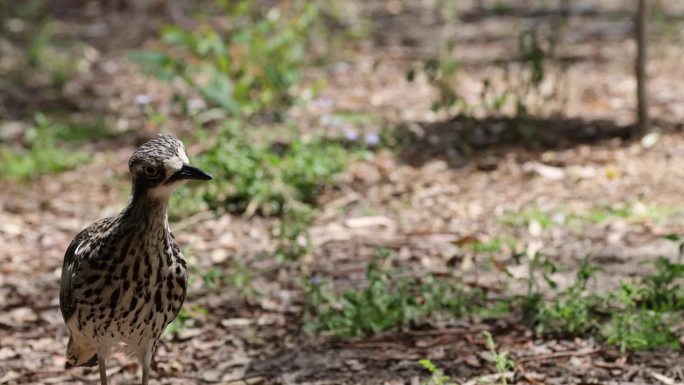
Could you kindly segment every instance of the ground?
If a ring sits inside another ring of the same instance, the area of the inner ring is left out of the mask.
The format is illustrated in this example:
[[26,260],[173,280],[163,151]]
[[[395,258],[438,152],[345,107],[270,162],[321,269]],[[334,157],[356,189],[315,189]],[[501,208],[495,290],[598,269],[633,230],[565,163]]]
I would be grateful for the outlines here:
[[[324,192],[311,232],[313,250],[300,261],[280,264],[265,256],[273,248],[268,235],[273,219],[201,213],[174,221],[172,227],[195,273],[186,307],[194,319],[190,326],[167,335],[156,352],[152,384],[220,383],[225,384],[419,384],[429,376],[416,361],[429,357],[456,383],[498,382],[503,374],[509,383],[554,384],[672,384],[684,381],[681,353],[669,349],[629,354],[590,339],[555,339],[539,337],[517,318],[468,317],[447,325],[423,325],[364,338],[343,339],[301,331],[302,280],[321,276],[348,288],[359,284],[376,247],[394,251],[387,264],[422,274],[459,272],[468,285],[502,293],[523,292],[528,260],[515,261],[515,253],[541,251],[563,268],[553,276],[562,285],[569,285],[583,257],[602,267],[591,284],[595,291],[608,291],[642,273],[657,256],[676,257],[677,246],[662,236],[682,232],[684,173],[680,160],[684,143],[679,123],[683,117],[681,89],[676,86],[682,59],[675,38],[659,30],[650,67],[654,117],[657,125],[653,142],[628,139],[626,124],[633,119],[634,110],[629,9],[614,1],[594,9],[590,2],[576,2],[561,51],[575,63],[563,75],[570,86],[562,117],[550,114],[539,123],[554,142],[501,142],[482,139],[461,147],[466,135],[498,124],[491,120],[450,120],[429,110],[431,91],[424,79],[409,83],[405,76],[413,61],[436,51],[429,36],[450,33],[417,2],[372,1],[361,10],[376,22],[372,38],[356,47],[354,55],[307,74],[308,79],[326,78],[327,84],[314,101],[291,111],[302,126],[321,130],[323,116],[345,113],[376,115],[388,126],[404,125],[414,139],[398,150],[379,150],[370,157],[353,163],[342,175],[339,187]],[[97,383],[96,369],[64,369],[67,334],[58,309],[59,276],[64,250],[73,236],[92,221],[117,212],[125,205],[128,188],[126,161],[137,144],[151,133],[133,100],[136,94],[148,94],[161,101],[168,96],[163,85],[138,74],[122,54],[130,41],[104,43],[96,37],[86,43],[95,51],[89,71],[73,81],[73,101],[84,114],[95,111],[117,121],[124,134],[89,145],[94,160],[75,169],[25,182],[0,181],[0,384],[66,384]],[[516,44],[507,27],[548,22],[553,15],[529,13],[522,17],[466,18],[455,27],[463,48],[460,52],[465,90],[488,73],[478,65],[501,55],[501,50]],[[212,290],[198,276],[215,268],[239,277],[243,270],[253,277],[249,288],[256,294],[242,297],[235,285]],[[137,383],[139,369],[134,359],[117,352],[109,362],[110,385]],[[496,374],[482,331],[491,331],[499,351],[507,351],[516,363],[515,371]],[[475,252],[469,243],[499,241],[503,245],[490,252]],[[95,21],[86,18],[71,31],[79,34]],[[131,41],[150,43],[143,27]],[[125,13],[103,25],[116,29]],[[513,274],[513,280],[498,270],[502,264]],[[184,132],[180,122],[172,130]]]

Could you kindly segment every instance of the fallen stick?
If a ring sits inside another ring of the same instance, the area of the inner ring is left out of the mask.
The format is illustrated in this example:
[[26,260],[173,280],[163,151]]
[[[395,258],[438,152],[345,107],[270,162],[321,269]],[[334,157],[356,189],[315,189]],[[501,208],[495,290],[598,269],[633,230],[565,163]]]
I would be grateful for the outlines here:
[[578,356],[584,356],[594,354],[601,350],[600,346],[596,348],[591,348],[578,350],[557,352],[532,356],[526,356],[520,358],[516,361],[522,363],[526,362],[558,358]]

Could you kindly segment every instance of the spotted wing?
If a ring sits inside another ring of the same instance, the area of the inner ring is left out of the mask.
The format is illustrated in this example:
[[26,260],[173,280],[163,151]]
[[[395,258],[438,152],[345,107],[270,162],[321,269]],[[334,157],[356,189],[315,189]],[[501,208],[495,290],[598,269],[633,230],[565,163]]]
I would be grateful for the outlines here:
[[98,238],[97,234],[102,234],[102,230],[108,228],[114,218],[104,218],[94,223],[79,233],[71,242],[65,253],[62,270],[60,289],[60,308],[65,322],[73,315],[76,310],[77,301],[73,298],[74,288],[74,283],[79,275],[82,274],[81,269],[84,260],[88,258],[92,248],[88,247],[91,242]]

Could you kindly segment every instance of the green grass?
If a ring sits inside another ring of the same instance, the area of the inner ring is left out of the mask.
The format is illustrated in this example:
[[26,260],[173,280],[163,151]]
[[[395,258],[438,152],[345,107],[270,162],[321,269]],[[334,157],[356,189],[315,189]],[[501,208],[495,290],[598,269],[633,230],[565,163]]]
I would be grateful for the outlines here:
[[[369,264],[364,285],[338,292],[329,284],[316,277],[307,286],[304,329],[308,331],[325,331],[340,336],[367,336],[399,328],[434,322],[442,322],[473,315],[487,318],[520,317],[541,336],[560,338],[593,338],[627,351],[661,348],[679,349],[680,345],[675,331],[684,321],[684,291],[678,283],[684,278],[684,264],[661,258],[654,261],[655,271],[632,282],[624,282],[619,290],[607,293],[598,293],[589,285],[598,269],[587,257],[580,266],[573,284],[561,291],[552,276],[559,269],[543,255],[537,255],[530,261],[527,295],[513,295],[494,301],[487,301],[486,293],[463,286],[456,277],[440,278],[428,274],[418,277],[408,276],[401,270],[381,267],[383,259],[379,255]],[[499,359],[500,368],[508,367],[503,356]],[[545,281],[550,291],[541,289]]]
[[[53,26],[51,22],[44,21],[38,25],[37,31],[35,33],[26,50],[26,63],[31,70],[39,75],[57,91],[61,91],[66,84],[74,75],[77,70],[77,64],[81,58],[77,56],[81,53],[71,47],[57,44],[53,36]],[[24,68],[20,68],[19,71],[24,71]]]
[[313,282],[308,285],[306,303],[308,321],[305,326],[307,331],[324,330],[340,336],[365,336],[416,323],[423,323],[443,317],[455,318],[468,314],[481,302],[481,293],[477,291],[466,291],[457,278],[439,279],[431,275],[420,278],[404,276],[400,272],[381,268],[377,259],[368,268],[365,286],[359,289],[349,289],[340,294],[335,294],[326,283]]
[[507,377],[505,373],[515,368],[515,362],[510,359],[508,352],[499,352],[496,348],[496,346],[492,336],[488,331],[484,331],[483,334],[485,338],[487,346],[490,351],[491,356],[496,370],[500,377],[500,385],[507,385]]
[[434,363],[428,359],[419,359],[419,364],[430,373],[430,379],[426,382],[421,382],[422,385],[457,385],[450,380],[449,376],[445,375],[443,371]]
[[193,162],[213,175],[215,180],[210,184],[181,189],[173,197],[174,219],[207,208],[220,213],[226,212],[250,217],[256,215],[279,218],[279,223],[270,231],[277,244],[276,259],[283,260],[295,259],[309,251],[308,228],[316,209],[318,197],[323,190],[337,186],[337,177],[346,167],[349,162],[359,156],[367,154],[367,150],[345,147],[340,143],[320,137],[303,138],[292,133],[284,141],[249,135],[258,131],[243,127],[234,122],[228,123],[213,136],[200,139],[206,148],[202,153],[194,157]]
[[487,254],[491,254],[499,252],[506,246],[513,248],[515,245],[515,241],[513,238],[506,236],[500,236],[488,240],[476,241],[470,244],[470,246],[474,252],[479,253]]
[[95,140],[107,139],[115,135],[112,129],[102,120],[97,120],[91,123],[73,122],[66,122],[52,121],[46,118],[45,123],[39,123],[49,125],[54,132],[55,138],[60,141],[79,144]]
[[[524,29],[517,32],[518,41],[516,55],[498,62],[497,66],[506,73],[506,81],[500,84],[487,77],[482,79],[482,90],[477,101],[465,96],[460,86],[461,66],[457,52],[464,47],[459,47],[455,39],[449,39],[438,42],[440,48],[435,56],[416,62],[406,73],[407,80],[412,82],[421,75],[433,89],[433,98],[430,108],[436,112],[443,111],[450,116],[471,117],[480,115],[493,116],[500,116],[508,114],[516,118],[515,123],[500,136],[518,140],[529,139],[534,132],[527,133],[522,124],[527,118],[538,113],[542,105],[554,104],[555,100],[563,98],[558,91],[560,79],[549,72],[551,61],[554,57],[556,36],[550,35],[546,32],[539,32],[535,29]],[[549,81],[554,85],[548,91],[542,85]],[[492,10],[496,13],[496,5]]]
[[553,222],[550,214],[537,208],[532,208],[519,211],[509,212],[498,218],[499,222],[503,224],[516,227],[525,226],[529,226],[534,221],[540,224],[542,228],[548,228],[552,226]]
[[44,174],[64,171],[85,163],[89,160],[89,155],[81,151],[74,151],[73,145],[67,142],[86,138],[84,134],[86,128],[70,126],[64,123],[55,122],[40,114],[36,118],[36,125],[24,133],[25,146],[0,145],[0,164],[4,165],[0,169],[0,177],[13,180],[29,179]]
[[538,208],[530,208],[518,211],[510,211],[498,218],[499,222],[508,226],[517,227],[527,227],[533,222],[538,223],[544,230],[552,227],[579,226],[590,224],[598,224],[612,220],[621,219],[632,222],[639,222],[650,221],[665,222],[682,210],[670,207],[648,206],[635,203],[629,203],[614,206],[604,205],[598,205],[583,211],[573,211],[562,208],[557,208],[550,210],[542,210]]
[[14,17],[4,18],[0,4],[0,24],[5,20],[20,21],[22,28],[15,30],[5,29],[0,25],[0,31],[6,32],[7,42],[23,55],[17,56],[15,61],[10,61],[10,67],[6,68],[3,78],[15,87],[24,88],[40,99],[59,99],[64,86],[81,70],[90,65],[86,57],[87,46],[76,40],[65,39],[57,35],[57,23],[52,20],[47,1],[31,1],[33,6],[18,6],[8,14],[16,13]]
[[624,282],[618,291],[607,293],[595,293],[586,286],[596,270],[587,260],[582,264],[574,284],[564,291],[560,292],[550,301],[536,301],[532,319],[538,333],[542,334],[569,337],[578,336],[582,337],[593,336],[607,343],[618,346],[622,351],[641,350],[663,347],[679,350],[680,344],[673,329],[684,320],[681,314],[684,309],[684,292],[677,282],[684,277],[684,264],[672,262],[664,258],[658,258],[655,262],[655,272],[647,275],[635,282]]
[[[301,71],[314,52],[310,47],[310,41],[319,29],[318,20],[319,6],[317,2],[297,0],[284,5],[264,7],[260,3],[249,0],[230,1],[218,1],[208,7],[214,14],[199,15],[196,19],[199,27],[189,30],[170,24],[162,30],[161,39],[165,45],[163,50],[131,52],[130,58],[141,65],[144,71],[162,79],[184,83],[210,106],[219,108],[234,117],[279,116],[297,99],[291,88],[301,80]],[[179,99],[187,107],[187,100],[193,95],[179,94]],[[221,17],[224,23],[211,23],[211,18]]]
[[315,206],[318,194],[324,186],[335,186],[337,174],[343,171],[351,157],[352,153],[339,144],[319,138],[303,139],[293,135],[288,141],[252,140],[245,132],[249,132],[249,128],[239,128],[232,125],[227,127],[215,136],[205,140],[206,150],[193,160],[197,165],[209,171],[215,178],[212,183],[201,189],[187,190],[181,192],[181,197],[184,202],[189,198],[201,201],[214,210],[248,215],[281,216],[298,209],[305,209]]
[[[211,173],[215,179],[212,183],[193,189],[182,189],[173,197],[174,219],[202,210],[251,216],[257,215],[280,218],[270,233],[278,246],[274,256],[280,261],[298,258],[309,251],[308,229],[322,189],[337,186],[336,178],[357,150],[346,148],[343,141],[330,141],[320,137],[303,138],[297,133],[275,139],[272,134],[261,135],[276,122],[284,122],[283,126],[293,126],[287,113],[293,105],[313,98],[323,82],[303,82],[302,73],[305,68],[321,64],[323,55],[330,54],[329,46],[313,42],[332,42],[335,36],[330,35],[322,15],[336,19],[344,15],[343,3],[299,0],[282,3],[264,4],[250,0],[227,1],[215,0],[193,15],[197,28],[185,29],[175,25],[165,26],[160,33],[161,49],[130,52],[129,57],[146,73],[171,82],[185,84],[184,91],[178,91],[173,97],[186,118],[193,119],[205,150],[193,159],[196,164]],[[375,116],[340,114],[332,118],[347,124],[359,124],[378,121]],[[150,110],[148,118],[157,122],[166,118]],[[190,107],[199,98],[203,107]]]
[[[238,293],[241,298],[252,298],[260,293],[252,285],[252,281],[257,274],[250,267],[239,261],[232,261],[226,266],[218,266],[202,267],[198,266],[194,263],[190,263],[190,270],[188,286],[191,286],[197,280],[201,280],[203,288],[211,292],[221,292],[227,290]],[[187,255],[193,255],[189,252],[183,252]]]
[[602,205],[591,208],[588,212],[580,213],[569,213],[568,216],[570,221],[574,220],[583,223],[601,223],[612,219],[619,218],[637,222],[652,220],[662,222],[676,213],[675,209],[667,207],[647,206],[638,207],[633,203],[617,206],[612,206]]
[[551,301],[537,302],[534,315],[537,333],[544,334],[562,334],[568,336],[580,336],[595,333],[599,327],[596,323],[597,311],[603,300],[586,289],[595,268],[585,258],[577,274],[575,282],[565,291]]
[[226,282],[230,288],[235,289],[242,298],[252,298],[259,294],[259,291],[253,287],[252,282],[257,273],[250,268],[250,267],[238,261],[232,264],[226,275]]
[[163,332],[163,336],[167,337],[176,335],[186,329],[194,328],[196,324],[202,320],[206,320],[210,315],[210,311],[204,307],[196,305],[194,306],[186,304],[181,309],[176,317],[167,327]]
[[[490,354],[490,359],[493,364],[496,371],[499,376],[499,384],[504,385],[508,385],[508,380],[506,373],[511,370],[515,369],[516,365],[514,361],[509,357],[509,352],[501,352],[497,350],[493,337],[488,331],[484,331],[483,334],[488,349]],[[430,373],[429,381],[422,381],[420,385],[456,385],[457,383],[452,381],[450,377],[445,374],[443,370],[438,367],[434,362],[429,359],[422,359],[417,362]]]
[[609,323],[602,328],[602,335],[607,343],[618,346],[622,352],[630,350],[650,350],[658,348],[668,348],[676,350],[680,350],[680,343],[678,337],[672,330],[673,325],[667,314],[650,310],[640,309],[614,313],[610,319]]

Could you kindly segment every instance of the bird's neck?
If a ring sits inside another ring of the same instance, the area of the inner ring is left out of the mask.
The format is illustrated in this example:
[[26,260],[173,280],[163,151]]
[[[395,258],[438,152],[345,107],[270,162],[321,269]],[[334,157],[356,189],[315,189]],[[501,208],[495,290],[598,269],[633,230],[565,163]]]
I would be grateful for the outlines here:
[[165,231],[169,231],[168,217],[167,212],[169,197],[152,196],[145,191],[135,190],[135,188],[127,206],[122,213],[129,223],[137,225],[141,225],[146,228],[157,228],[162,227]]

